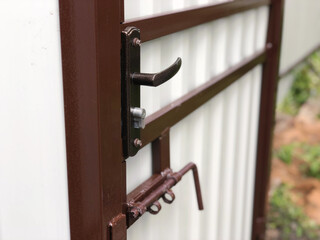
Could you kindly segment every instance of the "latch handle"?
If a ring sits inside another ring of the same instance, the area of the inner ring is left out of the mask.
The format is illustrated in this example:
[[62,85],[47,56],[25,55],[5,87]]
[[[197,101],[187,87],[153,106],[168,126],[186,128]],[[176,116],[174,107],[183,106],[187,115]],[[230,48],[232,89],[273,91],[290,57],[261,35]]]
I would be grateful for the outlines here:
[[[189,170],[192,170],[193,174],[195,187],[197,199],[198,205],[199,210],[203,210],[203,204],[201,191],[199,177],[197,166],[193,162],[189,162],[185,167],[175,174],[179,174],[181,177],[186,174]],[[178,181],[180,181],[179,179]],[[173,175],[174,177],[174,174]]]
[[158,73],[150,74],[152,73],[132,73],[131,78],[135,84],[136,84],[155,87],[160,85],[164,83],[170,79],[178,72],[181,67],[182,63],[182,61],[180,57],[178,57],[176,61],[170,66],[166,69]]
[[[197,167],[192,161],[179,171],[174,173],[170,168],[165,169],[161,174],[164,181],[157,187],[154,189],[143,189],[142,194],[148,192],[148,194],[140,199],[135,199],[138,201],[132,200],[127,203],[128,208],[128,212],[133,219],[137,219],[138,217],[143,215],[147,210],[152,214],[157,214],[161,210],[161,206],[157,199],[162,197],[166,203],[171,203],[174,201],[175,197],[171,189],[172,187],[176,185],[189,170],[192,170],[194,179],[199,210],[203,210],[203,204]],[[168,194],[172,198],[170,199],[164,195]],[[151,187],[154,185],[149,183]],[[152,209],[153,206],[157,209]]]

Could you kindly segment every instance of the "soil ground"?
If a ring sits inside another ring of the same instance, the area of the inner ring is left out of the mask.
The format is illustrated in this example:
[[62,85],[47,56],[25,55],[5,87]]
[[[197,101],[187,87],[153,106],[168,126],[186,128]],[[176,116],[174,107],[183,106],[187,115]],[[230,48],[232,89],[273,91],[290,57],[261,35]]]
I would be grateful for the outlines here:
[[[301,167],[303,160],[293,157],[291,164],[286,164],[274,156],[272,161],[270,187],[269,197],[270,197],[274,189],[278,186],[283,183],[287,184],[291,186],[290,194],[293,202],[302,208],[307,216],[308,216],[317,223],[320,224],[320,180],[316,178],[306,177],[301,171]],[[315,145],[320,144],[320,121],[319,117],[320,109],[320,99],[312,99],[301,107],[297,116],[291,116],[277,113],[276,120],[276,124],[274,134],[273,149],[277,150],[283,146],[294,143],[306,143],[310,145]],[[270,232],[266,235],[274,233]]]

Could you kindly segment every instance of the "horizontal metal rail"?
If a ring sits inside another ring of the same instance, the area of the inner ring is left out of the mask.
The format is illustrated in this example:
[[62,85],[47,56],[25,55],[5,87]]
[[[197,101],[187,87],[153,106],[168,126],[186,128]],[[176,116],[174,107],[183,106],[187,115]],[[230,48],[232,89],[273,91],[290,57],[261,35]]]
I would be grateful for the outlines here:
[[171,127],[198,108],[227,87],[240,78],[256,66],[265,62],[267,51],[265,49],[256,53],[252,56],[244,60],[240,63],[230,68],[223,73],[213,78],[201,86],[197,88],[175,101],[158,111],[146,118],[146,127],[142,130],[141,135],[142,142],[144,146],[153,141],[163,133],[166,129]]
[[122,23],[122,30],[129,26],[134,26],[140,29],[141,33],[141,40],[144,42],[151,40],[173,33],[192,27],[214,20],[225,17],[251,9],[266,5],[270,5],[272,0],[239,0],[237,1],[232,1],[224,3],[207,5],[206,6],[182,11],[172,12],[167,14],[155,15],[151,17],[139,18],[135,19]]

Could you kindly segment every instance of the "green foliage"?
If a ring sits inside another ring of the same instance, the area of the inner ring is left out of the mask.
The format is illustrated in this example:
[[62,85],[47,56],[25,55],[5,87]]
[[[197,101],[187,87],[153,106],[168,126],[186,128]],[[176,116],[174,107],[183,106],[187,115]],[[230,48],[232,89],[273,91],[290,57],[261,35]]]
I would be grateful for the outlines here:
[[294,96],[292,94],[290,90],[289,92],[283,100],[277,107],[277,111],[287,114],[292,115],[296,115],[298,113],[299,109],[299,108],[295,102],[294,100]]
[[282,146],[277,150],[275,152],[275,156],[285,163],[287,164],[291,164],[294,157],[298,158],[304,161],[300,168],[303,174],[309,177],[314,177],[320,179],[320,145],[311,145],[304,143],[295,142],[287,145]]
[[290,89],[282,103],[278,106],[278,111],[286,113],[292,115],[296,115],[298,112],[301,105],[305,103],[309,98],[311,93],[311,78],[309,72],[309,66],[305,66],[296,73],[294,81]]
[[293,83],[291,88],[291,92],[293,96],[293,99],[296,105],[299,106],[300,106],[307,101],[310,96],[311,84],[311,79],[308,67],[306,66],[296,73],[295,79]]
[[320,74],[320,51],[313,53],[310,57],[309,63],[310,61],[311,66],[317,74]]
[[305,162],[305,163],[302,167],[302,169],[307,176],[314,177],[320,179],[320,146],[316,146],[306,145],[306,143],[303,147],[304,152],[301,157]]
[[269,208],[267,226],[270,229],[278,229],[281,236],[278,238],[283,240],[290,239],[317,239],[318,237],[319,226],[317,225],[306,216],[301,208],[294,204],[291,199],[289,193],[289,188],[286,184],[281,184],[274,191],[269,203]]
[[300,107],[312,96],[320,96],[320,53],[318,52],[313,54],[309,58],[307,62],[304,66],[299,68],[295,73],[295,77],[292,85],[290,89],[282,103],[280,103],[278,107],[278,111],[288,114],[292,115],[296,115],[298,112]]
[[285,145],[279,148],[276,152],[276,157],[277,157],[282,161],[287,164],[290,164],[292,162],[294,147],[296,146],[293,144],[288,144],[290,145]]

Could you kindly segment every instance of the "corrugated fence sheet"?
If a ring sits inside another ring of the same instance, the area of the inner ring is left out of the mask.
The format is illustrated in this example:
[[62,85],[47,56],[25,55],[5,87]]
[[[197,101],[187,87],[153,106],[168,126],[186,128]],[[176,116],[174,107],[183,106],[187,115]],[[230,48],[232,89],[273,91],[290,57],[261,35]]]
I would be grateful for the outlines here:
[[[180,183],[173,188],[176,198],[173,204],[169,205],[162,202],[162,209],[159,214],[155,216],[147,213],[128,229],[128,240],[139,240],[144,239],[161,240],[165,239],[172,240],[249,240],[251,233],[256,149],[262,67],[258,66],[173,127],[170,133],[170,147],[171,165],[173,170],[179,170],[190,161],[196,162],[199,171],[205,210],[200,212],[197,208],[196,196],[191,172],[187,174]],[[236,64],[264,47],[266,35],[268,15],[268,7],[262,7],[182,31],[142,44],[142,72],[156,72],[168,66],[178,57],[182,58],[183,64],[179,73],[171,80],[158,88],[142,87],[142,105],[147,111],[148,116],[158,110]],[[127,159],[127,189],[128,193],[152,175],[151,147],[150,143],[138,153],[135,157]],[[126,3],[126,16],[129,18],[153,13],[150,9],[159,4],[167,7],[167,1],[142,3],[130,8],[129,2],[140,2],[131,0]],[[179,3],[183,5],[184,1],[171,1],[174,5]]]
[[320,0],[310,0],[306,1],[294,0],[289,1],[285,1],[283,29],[282,47],[281,51],[280,72],[282,72],[286,70],[296,63],[302,58],[306,56],[309,52],[320,45],[320,28],[318,25],[320,21]]
[[184,10],[190,8],[202,7],[208,4],[212,4],[232,1],[234,0],[163,0],[159,1],[155,0],[124,0],[125,5],[124,7],[125,15],[125,19],[127,20],[140,17],[144,17],[156,14],[161,14],[166,13],[172,11],[180,10]]

